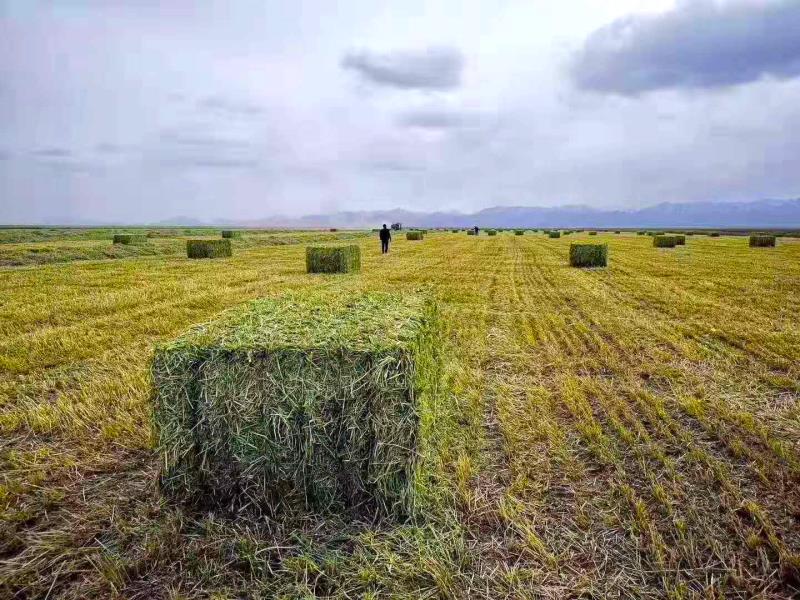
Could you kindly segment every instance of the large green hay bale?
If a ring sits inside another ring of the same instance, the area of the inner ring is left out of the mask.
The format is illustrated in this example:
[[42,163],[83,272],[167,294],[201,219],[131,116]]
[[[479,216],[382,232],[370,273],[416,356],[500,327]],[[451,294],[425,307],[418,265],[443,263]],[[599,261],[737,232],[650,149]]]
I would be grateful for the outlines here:
[[406,516],[414,507],[414,477],[418,459],[418,425],[433,406],[432,396],[439,387],[437,320],[435,305],[425,295],[367,294],[354,297],[350,294],[325,295],[304,293],[255,301],[227,312],[215,321],[195,327],[174,342],[156,348],[152,367],[157,451],[162,467],[159,483],[167,497],[202,508],[212,507],[255,510],[269,514],[307,509],[356,517]]
[[591,231],[587,233],[591,236],[595,236],[599,233],[596,231]]
[[203,240],[195,239],[191,239],[186,241],[187,254],[188,258],[209,258],[228,257],[232,256],[232,248],[230,239]]
[[468,229],[467,231],[467,235],[472,235],[472,236],[476,235],[476,232],[472,229]]
[[524,230],[519,230],[519,229],[514,231],[514,234],[518,236],[524,235]]
[[646,234],[648,232],[644,231],[637,231],[636,234],[641,236]]
[[749,235],[749,247],[774,247],[776,244],[776,237],[773,235]]
[[488,229],[486,233],[487,233],[488,236],[496,236],[497,234],[497,230],[493,229]]
[[421,231],[410,231],[406,233],[406,239],[412,241],[419,241],[423,240],[423,232]]
[[676,236],[660,235],[653,235],[653,246],[660,248],[672,248],[676,246],[677,242]]
[[451,232],[454,233],[459,233],[460,230],[456,229],[452,229]]
[[604,267],[607,265],[608,251],[608,244],[571,243],[570,246],[569,261],[571,266],[576,267]]
[[147,243],[147,234],[114,234],[113,239],[113,244],[131,245],[142,244]]
[[239,238],[241,237],[241,231],[233,230],[222,230],[221,234],[222,238],[228,239]]
[[559,231],[549,231],[548,233],[548,237],[553,239],[562,237],[561,236],[561,232]]
[[686,243],[686,236],[683,234],[677,234],[672,236],[673,237],[674,237],[676,241],[676,245],[685,245]]
[[308,273],[344,273],[359,272],[361,264],[360,247],[357,245],[346,245],[342,246],[310,246],[306,248],[306,267]]
[[718,232],[709,232],[708,236],[709,235],[711,237],[720,237],[720,233]]

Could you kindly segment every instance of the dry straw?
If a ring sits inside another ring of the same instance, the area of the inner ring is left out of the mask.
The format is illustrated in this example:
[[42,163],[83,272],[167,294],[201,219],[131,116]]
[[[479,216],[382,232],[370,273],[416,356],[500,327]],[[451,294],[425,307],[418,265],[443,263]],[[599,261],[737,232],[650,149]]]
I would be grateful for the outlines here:
[[155,392],[154,411],[158,450],[162,464],[160,487],[169,498],[200,507],[219,507],[268,513],[309,509],[361,518],[410,516],[414,506],[414,477],[418,459],[418,425],[439,383],[437,306],[424,294],[402,296],[373,293],[357,296],[316,293],[258,300],[223,314],[218,320],[194,328],[174,342],[156,348],[152,368]]

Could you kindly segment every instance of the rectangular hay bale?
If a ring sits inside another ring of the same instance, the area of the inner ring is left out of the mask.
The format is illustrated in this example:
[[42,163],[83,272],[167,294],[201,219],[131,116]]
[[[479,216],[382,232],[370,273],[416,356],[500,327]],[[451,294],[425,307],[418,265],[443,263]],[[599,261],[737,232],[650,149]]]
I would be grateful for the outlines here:
[[549,231],[548,233],[548,237],[553,239],[560,238],[561,236],[561,232],[559,231]]
[[662,235],[653,235],[653,246],[660,248],[673,248],[677,245],[677,241],[676,236]]
[[488,229],[486,233],[487,233],[488,236],[496,236],[497,234],[497,230],[493,229]]
[[425,294],[404,295],[375,293],[326,295],[305,293],[257,300],[227,312],[213,322],[197,326],[173,342],[156,348],[152,365],[157,446],[162,465],[159,482],[162,492],[173,500],[203,508],[242,509],[268,514],[309,510],[354,517],[405,517],[414,507],[414,478],[418,460],[419,425],[439,384],[437,311],[435,303]]
[[187,257],[192,259],[205,258],[213,258],[228,257],[232,256],[232,250],[231,241],[227,239],[203,240],[197,239],[191,239],[186,241]]
[[749,247],[774,247],[776,244],[776,236],[772,235],[749,235]]
[[676,234],[672,237],[674,237],[676,241],[676,245],[685,245],[686,243],[686,235],[684,234]]
[[576,267],[603,267],[607,266],[608,252],[608,244],[570,243],[569,261],[571,266]]
[[221,238],[227,239],[240,238],[242,234],[241,231],[235,230],[221,230]]
[[306,248],[306,268],[308,273],[354,273],[360,271],[361,262],[360,247],[354,244],[349,245],[337,246],[310,246]]
[[410,241],[420,241],[424,239],[424,235],[422,231],[410,231],[406,233],[406,239]]
[[518,236],[524,235],[524,230],[519,230],[519,229],[514,231],[514,234]]
[[147,243],[148,239],[146,234],[114,234],[113,239],[113,244],[131,245],[142,244]]

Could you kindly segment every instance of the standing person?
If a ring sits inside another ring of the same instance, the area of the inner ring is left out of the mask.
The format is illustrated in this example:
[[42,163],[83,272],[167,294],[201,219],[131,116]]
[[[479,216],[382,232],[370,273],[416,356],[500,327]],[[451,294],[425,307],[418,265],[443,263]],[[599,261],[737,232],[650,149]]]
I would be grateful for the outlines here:
[[383,226],[379,233],[379,237],[381,242],[381,246],[382,254],[385,254],[389,252],[389,244],[391,240],[391,231],[388,229],[386,224],[383,224]]
[[476,237],[479,233],[479,229],[478,226],[474,226],[474,230]]

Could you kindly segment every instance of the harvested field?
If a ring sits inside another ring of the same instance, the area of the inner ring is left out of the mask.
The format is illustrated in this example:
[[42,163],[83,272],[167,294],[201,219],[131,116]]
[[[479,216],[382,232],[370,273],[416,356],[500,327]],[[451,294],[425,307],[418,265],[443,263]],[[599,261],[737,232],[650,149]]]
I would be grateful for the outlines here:
[[[581,232],[564,239],[508,235],[480,238],[431,232],[422,245],[399,238],[383,257],[375,239],[361,239],[362,271],[346,278],[307,275],[304,245],[240,246],[226,262],[191,261],[180,255],[134,256],[120,260],[79,261],[0,269],[0,511],[0,596],[11,598],[555,598],[793,598],[798,596],[800,436],[800,240],[787,237],[767,252],[752,251],[742,237],[696,235],[681,251],[663,251],[635,232],[606,237],[612,258],[604,270],[570,268],[569,243],[597,240]],[[417,294],[422,286],[435,296],[439,307],[441,376],[430,408],[420,415],[418,468],[414,479],[418,516],[397,522],[299,512],[279,519],[196,510],[156,493],[163,458],[155,449],[150,368],[154,345],[170,343],[192,326],[216,320],[221,312],[260,298],[278,302],[292,294],[314,299],[329,294]]]

